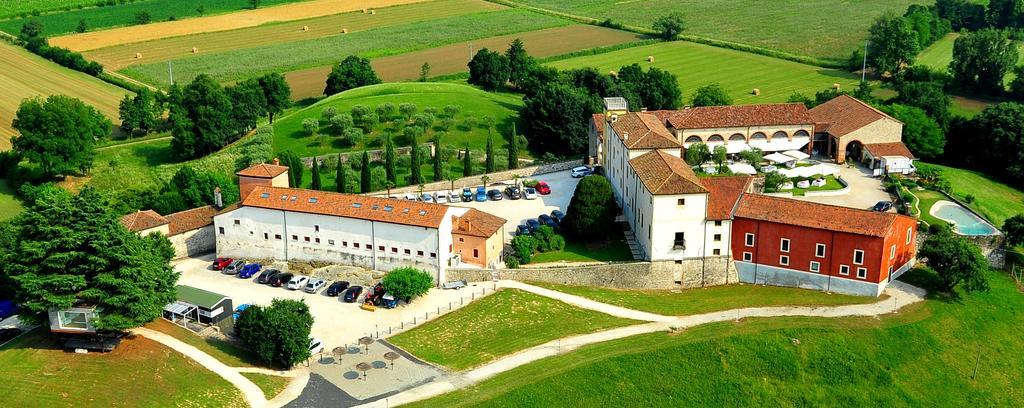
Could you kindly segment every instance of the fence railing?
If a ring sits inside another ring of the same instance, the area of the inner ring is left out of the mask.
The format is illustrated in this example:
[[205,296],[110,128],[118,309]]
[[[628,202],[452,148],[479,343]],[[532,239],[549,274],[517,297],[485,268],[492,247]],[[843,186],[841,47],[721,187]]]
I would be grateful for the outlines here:
[[459,289],[460,293],[466,293],[457,300],[449,301],[447,306],[442,305],[436,308],[411,317],[411,319],[404,319],[397,325],[389,325],[385,327],[375,328],[375,332],[367,333],[366,336],[375,339],[379,339],[383,337],[388,337],[411,329],[444,315],[460,309],[475,300],[493,293],[497,290],[496,283],[492,282],[489,288],[487,285],[469,286],[463,289]]

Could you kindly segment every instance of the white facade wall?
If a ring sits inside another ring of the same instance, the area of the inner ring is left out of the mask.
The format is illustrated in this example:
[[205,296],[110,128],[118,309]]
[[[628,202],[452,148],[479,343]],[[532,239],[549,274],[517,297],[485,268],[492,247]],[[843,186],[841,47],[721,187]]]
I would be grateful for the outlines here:
[[732,135],[737,134],[742,134],[747,142],[752,135],[761,131],[770,140],[774,134],[781,131],[786,133],[787,138],[791,138],[797,131],[803,130],[809,136],[813,134],[813,124],[809,123],[802,125],[758,126],[697,129],[671,129],[679,141],[684,142],[691,136],[699,136],[705,143],[711,135],[720,135],[727,143]]
[[[701,256],[713,257],[718,256],[731,256],[731,220],[722,220],[717,222],[721,225],[716,225],[716,221],[708,220],[705,223],[703,240],[704,244],[703,250],[705,251]],[[715,249],[719,251],[717,255]]]
[[[656,226],[650,234],[650,260],[654,261],[663,260],[679,260],[705,256],[705,244],[706,210],[708,202],[708,194],[687,194],[685,195],[658,195],[653,197],[650,225]],[[675,245],[675,238],[677,233],[682,233],[685,240],[685,248],[680,248]],[[679,206],[679,200],[684,200],[684,204]]]

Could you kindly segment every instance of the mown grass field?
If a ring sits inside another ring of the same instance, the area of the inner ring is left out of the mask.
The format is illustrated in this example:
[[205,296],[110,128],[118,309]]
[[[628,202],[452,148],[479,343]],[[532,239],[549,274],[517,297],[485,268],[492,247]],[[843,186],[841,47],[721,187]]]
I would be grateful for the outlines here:
[[[965,295],[958,301],[931,299],[879,318],[770,318],[708,324],[671,334],[657,333],[596,344],[508,371],[468,388],[409,405],[415,407],[636,406],[922,406],[937,407],[988,406],[1020,406],[1024,400],[1024,361],[1019,357],[1024,341],[1019,332],[1024,316],[1024,296],[1006,275],[990,272],[991,292]],[[907,280],[928,281],[915,272],[907,275]],[[977,376],[971,377],[977,363]]]
[[24,209],[23,204],[16,194],[16,192],[10,187],[5,179],[0,179],[0,221],[15,217],[17,215]]
[[[338,35],[342,35],[343,28],[350,33],[485,11],[503,9],[503,6],[478,0],[441,0],[430,2],[395,6],[375,10],[375,15],[358,11],[308,19],[267,24],[233,30],[212,32],[141,42],[135,42],[83,52],[88,59],[101,63],[109,70],[118,70],[130,65],[154,63],[193,56],[192,48],[196,47],[201,54],[208,54],[229,51],[242,48],[252,48]],[[136,59],[136,53],[141,53],[142,59]]]
[[[948,68],[953,56],[953,48],[955,41],[959,36],[959,33],[950,33],[921,52],[917,57],[915,64],[920,64],[928,66],[941,71],[946,71]],[[1024,62],[1024,44],[1018,44],[1019,62]],[[1007,83],[1013,79],[1013,73],[1009,72],[1006,78]]]
[[3,94],[0,98],[0,150],[10,149],[10,138],[16,134],[11,124],[19,105],[23,99],[35,97],[45,97],[54,94],[63,94],[80,99],[99,110],[114,123],[118,123],[118,107],[121,99],[128,91],[106,83],[89,75],[65,68],[36,56],[21,48],[4,42],[0,42],[0,89]]
[[14,17],[35,12],[39,12],[43,13],[58,10],[68,10],[94,6],[97,0],[0,0],[0,18]]
[[256,357],[252,352],[227,342],[214,339],[206,339],[188,330],[161,318],[149,323],[144,327],[169,335],[210,355],[226,365],[233,367],[245,367],[258,366]]
[[[981,214],[990,222],[1000,229],[1006,219],[1015,215],[1024,214],[1024,192],[1014,187],[975,171],[927,163],[917,163],[918,168],[931,167],[937,167],[946,179],[950,181],[953,195],[963,202],[965,196],[970,195],[974,196],[974,203],[967,204],[974,210]],[[922,211],[926,210],[922,206]]]
[[740,43],[784,51],[793,54],[829,59],[846,59],[855,48],[862,47],[868,29],[875,18],[890,10],[902,15],[909,4],[925,2],[917,0],[868,0],[856,1],[834,0],[780,0],[745,2],[730,0],[655,0],[641,1],[601,0],[512,0],[513,2],[601,20],[609,18],[616,22],[649,30],[656,18],[674,12],[683,12],[687,26],[684,34]]
[[[844,89],[854,89],[860,77],[844,71],[813,66],[745,52],[688,42],[676,41],[624,49],[596,55],[578,57],[552,62],[548,65],[561,69],[594,67],[603,72],[618,71],[622,66],[637,63],[645,68],[656,67],[673,73],[678,77],[684,100],[688,103],[696,88],[714,82],[721,84],[737,104],[785,102],[794,91],[813,97],[816,92],[829,88],[836,82]],[[752,95],[755,88],[760,90],[760,96]],[[649,56],[654,57],[655,63],[646,62]]]
[[624,290],[583,286],[575,286],[538,282],[529,282],[534,285],[591,299],[601,302],[638,310],[664,315],[677,316],[691,315],[739,308],[773,306],[824,306],[871,303],[878,302],[878,298],[825,293],[820,291],[771,286],[741,285],[737,284],[696,289],[689,289],[678,292],[666,290]]
[[922,190],[920,191],[912,190],[912,192],[919,200],[920,218],[929,225],[946,224],[949,223],[935,217],[930,214],[931,207],[937,202],[941,200],[948,200],[948,198],[942,194],[938,192],[930,190]]
[[266,399],[272,399],[283,391],[287,386],[291,380],[291,378],[267,374],[246,372],[241,374],[250,380],[262,390]]
[[4,380],[4,392],[0,393],[0,406],[11,407],[176,407],[236,407],[246,404],[240,392],[224,379],[177,352],[149,339],[138,337],[123,340],[116,350],[110,353],[91,353],[84,355],[65,352],[54,336],[41,329],[37,329],[4,346],[0,351],[0,375]]
[[[411,83],[388,83],[354,89],[331,97],[275,121],[274,152],[290,150],[302,156],[310,156],[343,151],[360,151],[364,148],[381,149],[381,145],[370,145],[388,130],[400,135],[406,121],[396,115],[389,124],[382,121],[370,134],[364,136],[362,143],[352,147],[345,146],[340,137],[327,134],[327,122],[321,123],[321,135],[311,136],[302,129],[302,121],[307,118],[320,119],[323,108],[332,107],[339,113],[348,113],[354,105],[363,105],[374,111],[381,103],[390,102],[397,107],[402,103],[414,103],[421,114],[428,106],[441,110],[448,105],[460,106],[460,111],[455,117],[456,124],[447,131],[441,143],[460,148],[468,147],[479,152],[485,149],[488,132],[483,123],[483,118],[489,116],[495,119],[496,127],[494,135],[495,150],[504,150],[506,145],[505,136],[510,132],[522,103],[521,97],[513,94],[491,93],[466,85],[447,83]],[[419,143],[429,142],[435,132],[443,131],[440,117],[438,117],[433,128],[420,138]],[[468,127],[464,123],[469,116],[478,119],[478,126]],[[522,155],[526,156],[524,148]]]
[[538,253],[532,257],[530,264],[557,262],[598,262],[629,261],[633,260],[632,254],[621,232],[615,228],[614,235],[607,239],[603,240],[594,239],[583,242],[572,239],[567,240],[564,250]]
[[[202,54],[173,61],[175,81],[189,83],[197,74],[204,73],[221,82],[248,78],[272,72],[281,72],[334,64],[340,61],[347,55],[358,55],[369,58],[388,56],[470,40],[552,27],[568,25],[566,20],[521,10],[510,9],[443,18],[364,31],[338,36],[334,36],[262,47],[239,49],[222,53]],[[133,66],[120,71],[141,81],[160,86],[167,86],[167,63],[157,63]]]
[[392,337],[387,340],[420,358],[455,370],[461,370],[479,365],[512,353],[559,338],[628,325],[637,322],[575,307],[559,301],[515,289],[502,289],[497,292],[449,314],[411,330]]

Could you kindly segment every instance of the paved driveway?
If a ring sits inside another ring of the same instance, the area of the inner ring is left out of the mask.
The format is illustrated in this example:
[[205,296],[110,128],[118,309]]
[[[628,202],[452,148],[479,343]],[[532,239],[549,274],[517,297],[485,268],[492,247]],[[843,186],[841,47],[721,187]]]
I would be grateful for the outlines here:
[[816,197],[794,196],[795,199],[862,209],[871,209],[878,201],[891,201],[893,197],[883,188],[881,179],[872,177],[868,169],[861,166],[848,167],[844,165],[840,167],[840,176],[850,184],[850,192],[844,195]]

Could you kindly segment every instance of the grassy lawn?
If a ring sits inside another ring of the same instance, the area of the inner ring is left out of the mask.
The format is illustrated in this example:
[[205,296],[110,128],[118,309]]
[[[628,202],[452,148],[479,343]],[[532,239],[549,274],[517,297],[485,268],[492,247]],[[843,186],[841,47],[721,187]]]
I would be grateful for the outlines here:
[[212,356],[226,365],[234,367],[247,367],[258,366],[255,356],[249,351],[231,343],[214,339],[206,339],[188,330],[163,319],[158,319],[145,326],[148,328],[164,333],[195,347]]
[[[959,36],[959,33],[950,33],[921,52],[918,56],[914,64],[922,64],[941,71],[946,71],[948,68],[953,56],[953,48],[955,41]],[[1018,62],[1024,62],[1024,44],[1018,44],[1019,57]],[[1005,79],[1007,83],[1013,79],[1013,72],[1008,72]]]
[[258,373],[247,373],[240,373],[249,379],[261,389],[268,400],[272,399],[282,392],[290,382],[292,378]]
[[878,302],[878,298],[825,293],[820,291],[770,286],[748,285],[750,284],[717,286],[701,289],[690,289],[677,292],[666,290],[624,290],[583,286],[575,286],[538,282],[530,282],[531,284],[627,308],[665,315],[682,316],[739,308],[770,306],[823,306],[870,303]]
[[[1024,359],[1019,358],[1024,341],[1020,334],[1020,322],[1024,320],[1024,297],[1007,276],[990,272],[991,292],[965,295],[959,301],[929,300],[881,318],[770,318],[708,324],[673,334],[657,333],[591,345],[567,354],[544,359],[499,375],[468,388],[408,406],[413,407],[500,407],[565,406],[569,400],[575,406],[1020,406],[1024,401],[1024,391],[1018,386],[1024,379]],[[980,355],[976,379],[971,377]],[[922,280],[914,271],[907,278]]]
[[[552,62],[548,65],[561,69],[594,67],[603,72],[616,71],[625,65],[637,63],[645,68],[656,67],[669,71],[677,75],[684,99],[688,102],[696,88],[715,82],[720,83],[737,104],[785,102],[795,91],[810,96],[837,83],[844,89],[854,89],[860,77],[844,71],[818,67],[740,51],[681,41],[677,41],[630,48],[596,55],[578,57]],[[756,87],[762,93],[756,97],[752,92]],[[656,58],[654,63],[646,62],[649,56]]]
[[154,341],[140,337],[126,339],[111,353],[74,354],[63,351],[55,337],[42,330],[34,330],[0,349],[0,378],[4,379],[4,392],[0,393],[0,406],[10,407],[236,407],[245,405],[241,393],[225,380],[184,356]]
[[606,0],[513,0],[514,2],[602,20],[611,19],[615,22],[650,30],[655,19],[673,12],[682,12],[685,17],[686,27],[684,34],[693,35],[775,49],[795,54],[830,59],[845,60],[855,48],[862,48],[868,29],[875,18],[890,10],[902,16],[908,5],[921,2],[913,0],[864,0],[855,2],[839,0],[820,0],[812,2],[801,0],[773,0],[769,2],[744,3],[728,0],[658,0],[636,1]]
[[616,229],[614,236],[606,240],[595,240],[584,242],[567,239],[565,248],[561,251],[554,251],[535,254],[531,260],[531,264],[554,262],[598,262],[629,261],[633,260],[631,252],[620,230]]
[[12,218],[17,215],[24,209],[21,201],[17,196],[15,191],[11,189],[5,179],[0,179],[0,221]]
[[[801,188],[795,187],[790,190],[783,190],[791,192],[796,196],[803,196],[806,192],[811,191],[820,191],[839,190],[843,188],[843,185],[839,183],[835,176],[829,175],[824,177],[827,183],[823,186],[817,187],[813,186],[806,188]],[[794,187],[796,184],[794,181]]]
[[990,222],[999,229],[1006,219],[1017,214],[1024,214],[1024,192],[987,176],[981,173],[969,170],[920,162],[916,164],[919,168],[930,166],[939,168],[946,179],[951,183],[953,195],[962,200],[967,195],[974,195],[975,201],[968,206],[981,214]]
[[429,362],[442,365],[455,370],[461,370],[482,364],[506,355],[559,338],[627,325],[637,322],[578,308],[556,300],[514,289],[503,289],[463,308],[409,331],[397,335],[388,339],[392,343]]
[[910,190],[919,200],[919,207],[921,211],[920,218],[930,225],[947,223],[931,215],[930,212],[931,207],[938,201],[943,200],[948,200],[948,198],[942,194],[938,192],[930,190]]

